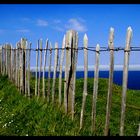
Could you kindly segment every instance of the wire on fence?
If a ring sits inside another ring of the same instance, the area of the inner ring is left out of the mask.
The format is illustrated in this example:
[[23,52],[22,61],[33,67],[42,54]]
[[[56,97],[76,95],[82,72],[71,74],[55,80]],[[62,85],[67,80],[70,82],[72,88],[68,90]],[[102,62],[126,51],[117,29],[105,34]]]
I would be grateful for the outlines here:
[[[83,47],[78,47],[77,49],[73,48],[65,47],[67,48],[53,48],[49,49],[51,48],[46,48],[42,49],[38,48],[39,49],[32,48],[28,49],[30,48],[13,48],[11,49],[2,47],[2,49],[13,50],[24,50],[39,51],[43,51],[47,50],[52,51],[57,49],[58,50],[72,49],[75,50],[82,50],[87,49],[85,50],[96,52],[96,47],[89,47],[87,48]],[[130,50],[127,50],[125,48],[121,47],[117,47],[113,49],[111,49],[108,47],[99,47],[101,48],[100,51],[101,52],[114,50],[112,51],[122,51],[126,52],[127,51],[127,52],[134,51],[140,51],[140,47],[130,47]]]

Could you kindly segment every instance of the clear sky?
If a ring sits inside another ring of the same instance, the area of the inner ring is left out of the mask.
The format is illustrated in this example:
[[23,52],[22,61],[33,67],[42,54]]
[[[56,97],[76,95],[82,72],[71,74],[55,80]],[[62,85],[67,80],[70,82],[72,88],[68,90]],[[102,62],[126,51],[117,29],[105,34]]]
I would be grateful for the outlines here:
[[[55,40],[57,41],[60,48],[62,44],[62,40],[64,35],[68,29],[73,29],[78,31],[79,37],[79,46],[83,46],[83,37],[86,32],[89,42],[89,46],[93,46],[95,47],[98,42],[102,46],[108,47],[109,28],[112,27],[115,29],[115,38],[114,43],[115,47],[121,46],[123,47],[125,46],[126,32],[128,26],[132,26],[133,34],[131,46],[140,46],[140,4],[8,4],[0,4],[0,44],[6,43],[12,43],[13,46],[15,46],[16,42],[20,40],[21,37],[24,37],[28,39],[28,41],[32,42],[32,47],[36,49],[37,40],[42,38],[44,43],[47,38],[51,41],[54,47]],[[132,52],[130,56],[130,64],[137,65],[135,64],[140,64],[140,52]],[[123,52],[115,52],[115,64],[123,64]],[[109,64],[109,53],[101,53],[100,64],[105,64],[105,65]],[[93,65],[95,56],[94,57],[94,52],[89,52],[89,65]],[[83,65],[83,52],[81,51],[78,56],[78,65]],[[35,54],[32,54],[31,62],[32,61],[31,65],[34,66],[35,62]]]

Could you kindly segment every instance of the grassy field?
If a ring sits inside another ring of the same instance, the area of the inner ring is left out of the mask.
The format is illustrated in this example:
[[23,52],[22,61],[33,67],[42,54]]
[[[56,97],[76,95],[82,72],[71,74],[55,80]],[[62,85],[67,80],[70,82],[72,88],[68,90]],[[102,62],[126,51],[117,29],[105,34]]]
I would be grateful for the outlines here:
[[[87,96],[84,120],[84,125],[82,131],[79,130],[80,116],[82,101],[83,86],[84,82],[83,79],[76,79],[76,93],[75,118],[72,122],[70,114],[65,115],[63,107],[59,108],[57,103],[58,97],[58,78],[56,84],[56,101],[53,107],[51,103],[47,104],[47,101],[42,98],[35,98],[34,96],[30,99],[20,94],[17,89],[12,82],[10,82],[6,76],[0,76],[0,131],[0,135],[5,135],[28,136],[35,136],[39,135],[48,136],[66,136],[64,135],[71,136],[80,136],[103,135],[105,123],[106,104],[108,83],[108,79],[99,79],[99,89],[97,101],[97,106],[96,131],[93,135],[91,132],[91,111],[93,88],[93,78],[88,78],[88,96]],[[137,135],[138,129],[138,125],[140,122],[140,91],[128,90],[127,93],[126,114],[125,125],[125,135],[133,136]],[[119,135],[120,120],[121,98],[121,87],[114,84],[113,86],[112,107],[110,125],[110,135]],[[31,80],[31,93],[34,93],[34,83],[35,81],[33,77]]]

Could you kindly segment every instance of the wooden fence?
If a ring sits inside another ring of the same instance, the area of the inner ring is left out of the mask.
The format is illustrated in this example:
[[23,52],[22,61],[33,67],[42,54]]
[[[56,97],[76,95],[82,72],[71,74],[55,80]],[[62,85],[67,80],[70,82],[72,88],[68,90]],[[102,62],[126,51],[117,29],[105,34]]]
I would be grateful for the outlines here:
[[[96,128],[96,122],[95,124],[96,116],[96,103],[98,92],[99,65],[99,59],[101,51],[110,51],[110,62],[108,90],[107,99],[105,124],[104,135],[107,136],[109,132],[110,120],[110,116],[112,101],[112,87],[113,83],[114,61],[114,51],[124,50],[124,62],[123,73],[122,96],[121,110],[120,127],[120,135],[123,136],[124,134],[125,111],[126,105],[126,97],[128,76],[129,56],[131,50],[130,48],[132,33],[131,27],[128,27],[126,37],[126,41],[125,48],[114,48],[114,29],[110,27],[110,32],[109,36],[108,45],[109,47],[105,49],[101,47],[97,44],[96,48],[88,48],[88,38],[86,34],[84,36],[83,43],[85,47],[78,48],[78,34],[76,31],[70,30],[64,36],[62,44],[62,48],[58,48],[58,43],[55,43],[55,48],[52,48],[52,46],[48,39],[46,41],[45,47],[43,50],[42,40],[38,40],[38,44],[36,49],[31,48],[31,44],[27,40],[23,38],[16,44],[16,48],[13,48],[11,44],[7,44],[3,45],[0,49],[0,73],[3,75],[8,75],[9,79],[14,82],[18,89],[19,89],[20,93],[30,98],[31,97],[30,86],[30,61],[31,51],[36,51],[36,61],[35,84],[35,93],[32,93],[32,95],[45,97],[49,103],[50,99],[53,104],[55,100],[56,76],[57,71],[59,71],[59,86],[58,91],[59,89],[58,97],[60,107],[64,102],[65,113],[71,113],[72,120],[74,119],[75,105],[75,93],[76,75],[76,71],[78,55],[78,50],[83,49],[84,51],[84,81],[83,96],[81,112],[80,117],[80,129],[83,129],[85,106],[86,102],[86,98],[88,94],[87,91],[88,62],[88,51],[94,51],[95,55],[94,83],[92,104],[91,119],[92,124],[91,129],[94,132]],[[52,51],[55,51],[54,58],[54,64],[52,88],[51,87],[51,77],[50,75],[51,71]],[[64,94],[62,91],[62,69],[65,58],[65,63]],[[46,67],[46,62],[48,62],[48,76],[47,91],[46,88],[45,77]],[[40,85],[41,81],[41,71],[43,72],[42,85],[42,90]],[[58,56],[59,50],[61,50],[60,62]],[[42,53],[44,50],[44,56],[43,58],[44,60],[42,64]],[[64,101],[62,101],[62,94],[64,95]],[[138,135],[140,135],[140,127],[139,129]],[[49,58],[47,61],[47,54]],[[38,57],[40,52],[40,58]]]

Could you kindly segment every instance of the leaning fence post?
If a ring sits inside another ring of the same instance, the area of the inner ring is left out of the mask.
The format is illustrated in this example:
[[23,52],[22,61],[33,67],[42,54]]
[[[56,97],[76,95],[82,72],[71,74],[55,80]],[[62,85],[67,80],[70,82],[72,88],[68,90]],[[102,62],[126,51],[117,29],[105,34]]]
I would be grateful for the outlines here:
[[114,64],[114,28],[110,28],[109,43],[108,41],[110,53],[110,67],[109,76],[108,91],[107,100],[106,113],[106,117],[105,126],[104,135],[106,136],[108,135],[110,120],[111,107],[112,103],[112,94],[113,84],[113,80]]
[[35,86],[35,96],[39,95],[38,94],[37,92],[38,90],[38,64],[39,50],[39,42],[38,40],[36,51],[36,73]]
[[52,46],[50,42],[50,50],[49,48],[50,52],[49,57],[49,61],[48,74],[48,87],[47,96],[47,100],[49,103],[50,93],[50,84],[51,72],[51,68],[52,54]]
[[38,86],[38,96],[40,96],[40,82],[42,69],[42,39],[39,40],[40,52],[40,69],[39,73]]
[[128,77],[128,72],[129,62],[130,46],[132,35],[132,31],[131,27],[128,27],[127,31],[126,40],[126,44],[124,56],[124,61],[123,76],[123,82],[122,91],[122,95],[121,110],[121,114],[120,129],[120,136],[123,136],[124,134],[124,124],[125,116],[126,100],[127,85]]
[[62,45],[62,49],[61,54],[60,63],[59,76],[59,105],[61,105],[62,101],[62,92],[61,94],[62,90],[62,73],[63,63],[64,57],[64,53],[65,49],[64,51],[65,45],[65,34],[63,40]]
[[91,130],[95,132],[96,120],[96,104],[97,100],[98,86],[99,71],[99,58],[100,52],[99,54],[100,48],[99,44],[97,44],[96,49],[95,59],[94,74],[94,83],[93,94],[92,109],[92,120],[91,118],[92,122],[92,126]]
[[58,44],[56,41],[55,46],[55,53],[54,66],[53,78],[52,91],[52,103],[54,103],[55,90],[56,76],[57,69],[58,61]]
[[44,99],[46,95],[45,92],[45,77],[46,67],[46,63],[47,59],[46,61],[47,56],[48,42],[48,38],[46,41],[46,47],[44,53],[44,63],[43,76],[42,81],[43,79],[42,84],[43,82],[43,86],[42,90],[44,91],[42,91]]
[[88,69],[88,50],[87,52],[88,44],[88,39],[86,33],[84,36],[84,83],[83,96],[82,105],[80,119],[80,130],[82,128],[83,124],[83,119],[85,108],[86,99],[87,93],[87,83]]

